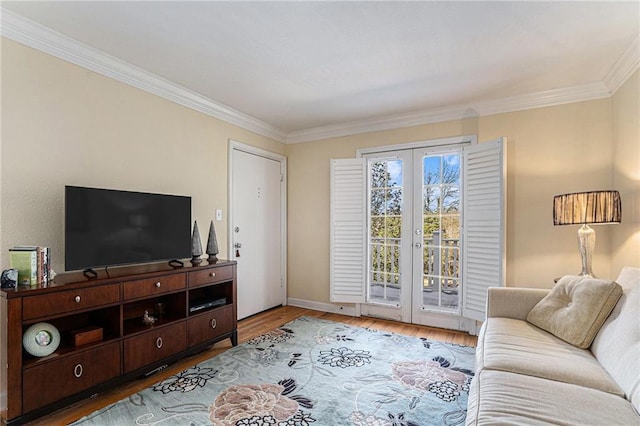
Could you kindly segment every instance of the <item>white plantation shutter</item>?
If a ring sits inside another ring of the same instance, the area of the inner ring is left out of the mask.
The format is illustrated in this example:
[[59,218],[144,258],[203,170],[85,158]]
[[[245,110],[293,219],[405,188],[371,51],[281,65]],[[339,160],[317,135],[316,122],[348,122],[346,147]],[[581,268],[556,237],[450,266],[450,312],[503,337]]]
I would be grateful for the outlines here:
[[480,321],[485,320],[487,288],[493,286],[504,286],[505,272],[505,180],[506,172],[505,153],[506,149],[504,139],[469,146],[464,148],[464,172],[463,199],[464,207],[463,230],[463,301],[462,312],[464,317]]
[[354,303],[365,303],[366,256],[367,226],[366,221],[366,191],[367,173],[366,160],[362,158],[354,159],[331,159],[330,208],[330,298],[331,302]]

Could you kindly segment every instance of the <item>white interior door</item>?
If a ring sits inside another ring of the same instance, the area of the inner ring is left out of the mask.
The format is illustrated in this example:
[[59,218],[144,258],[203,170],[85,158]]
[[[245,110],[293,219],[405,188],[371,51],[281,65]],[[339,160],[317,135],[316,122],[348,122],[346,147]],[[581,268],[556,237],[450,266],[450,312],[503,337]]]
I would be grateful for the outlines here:
[[284,158],[266,153],[274,158],[267,157],[257,149],[243,150],[241,144],[232,143],[231,150],[230,208],[231,212],[230,228],[230,258],[238,262],[237,270],[238,320],[276,306],[285,304],[284,251],[283,178]]

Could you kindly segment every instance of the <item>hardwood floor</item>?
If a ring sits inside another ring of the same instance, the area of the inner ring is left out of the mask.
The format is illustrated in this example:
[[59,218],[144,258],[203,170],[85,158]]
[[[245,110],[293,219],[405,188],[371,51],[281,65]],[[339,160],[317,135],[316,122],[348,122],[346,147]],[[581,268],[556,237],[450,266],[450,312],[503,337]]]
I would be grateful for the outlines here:
[[[273,309],[242,320],[238,324],[239,344],[244,342],[302,316],[311,316],[361,327],[368,327],[400,334],[448,342],[470,346],[476,346],[477,338],[466,333],[390,321],[367,317],[353,317],[328,313],[290,306],[286,306]],[[139,379],[87,399],[66,408],[45,416],[28,424],[33,425],[66,425],[101,408],[142,390],[153,384],[231,348],[231,342],[227,339],[196,355],[183,359],[160,372],[149,377]]]

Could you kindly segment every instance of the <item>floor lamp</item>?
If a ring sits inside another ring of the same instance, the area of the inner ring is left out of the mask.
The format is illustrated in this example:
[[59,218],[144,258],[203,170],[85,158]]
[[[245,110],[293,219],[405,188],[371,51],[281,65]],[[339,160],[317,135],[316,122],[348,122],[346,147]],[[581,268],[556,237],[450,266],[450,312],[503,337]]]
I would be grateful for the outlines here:
[[587,224],[621,223],[622,211],[620,196],[618,191],[593,191],[589,192],[572,193],[554,196],[553,217],[555,225],[573,225],[578,224],[582,225],[578,231],[579,246],[582,262],[582,270],[579,275],[582,276],[595,277],[592,271],[592,257],[595,245],[595,231]]

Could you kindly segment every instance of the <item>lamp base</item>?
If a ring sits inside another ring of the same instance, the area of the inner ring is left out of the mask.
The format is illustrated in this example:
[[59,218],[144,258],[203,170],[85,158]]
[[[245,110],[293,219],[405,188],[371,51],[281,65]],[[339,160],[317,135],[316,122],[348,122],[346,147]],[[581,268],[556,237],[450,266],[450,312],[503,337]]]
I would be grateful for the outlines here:
[[596,278],[592,270],[592,259],[596,238],[595,231],[587,225],[583,224],[578,231],[579,248],[581,256],[582,269],[579,275],[580,276]]

